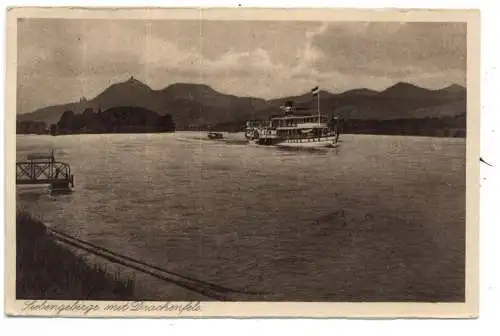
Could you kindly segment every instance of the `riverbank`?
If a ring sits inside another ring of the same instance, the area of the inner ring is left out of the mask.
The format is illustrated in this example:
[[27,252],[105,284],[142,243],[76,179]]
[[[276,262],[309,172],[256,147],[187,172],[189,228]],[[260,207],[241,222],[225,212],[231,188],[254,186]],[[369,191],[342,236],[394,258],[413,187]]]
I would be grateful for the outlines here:
[[135,295],[134,290],[135,286],[133,279],[123,279],[119,273],[109,273],[100,266],[90,266],[83,258],[55,240],[48,232],[46,226],[41,222],[32,217],[29,213],[18,211],[16,218],[17,231],[16,238],[17,243],[16,250],[16,299],[85,300],[133,300]]

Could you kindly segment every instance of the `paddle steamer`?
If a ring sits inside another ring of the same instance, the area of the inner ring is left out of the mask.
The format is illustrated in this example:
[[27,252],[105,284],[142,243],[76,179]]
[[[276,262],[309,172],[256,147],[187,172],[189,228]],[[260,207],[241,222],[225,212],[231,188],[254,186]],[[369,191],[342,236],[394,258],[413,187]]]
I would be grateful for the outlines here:
[[321,147],[334,147],[338,146],[340,131],[338,117],[329,118],[325,115],[321,115],[319,107],[319,97],[318,100],[318,112],[315,114],[310,114],[298,113],[298,109],[293,102],[289,101],[280,108],[285,112],[280,115],[271,117],[268,121],[246,121],[245,136],[251,144],[286,147],[304,147],[308,148]]

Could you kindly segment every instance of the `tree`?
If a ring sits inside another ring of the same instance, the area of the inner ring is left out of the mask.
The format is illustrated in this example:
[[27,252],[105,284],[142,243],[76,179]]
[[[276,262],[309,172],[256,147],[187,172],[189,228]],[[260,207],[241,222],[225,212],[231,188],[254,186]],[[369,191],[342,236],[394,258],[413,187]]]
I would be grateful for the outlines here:
[[62,130],[69,130],[67,131],[73,130],[74,126],[74,119],[75,115],[73,111],[68,110],[63,113],[63,114],[57,124],[58,128]]

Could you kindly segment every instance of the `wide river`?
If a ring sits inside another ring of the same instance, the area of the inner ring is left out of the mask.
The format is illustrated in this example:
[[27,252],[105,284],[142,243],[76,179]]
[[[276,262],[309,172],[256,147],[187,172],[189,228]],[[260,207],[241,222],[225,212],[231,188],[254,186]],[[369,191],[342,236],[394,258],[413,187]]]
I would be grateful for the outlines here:
[[[239,141],[241,134],[231,134],[228,141],[209,141],[204,133],[178,132],[174,134],[32,136],[17,136],[18,161],[31,152],[46,152],[55,147],[57,160],[70,163],[75,177],[74,193],[67,195],[50,195],[45,187],[17,187],[17,206],[28,210],[48,225],[114,251],[172,271],[229,287],[268,293],[260,299],[295,301],[362,301],[389,300],[450,301],[463,300],[464,284],[465,210],[465,139],[356,135],[343,135],[340,148],[317,151],[294,151],[246,145]],[[138,294],[145,298],[163,300],[196,299],[197,294],[141,274],[132,274],[136,279]]]

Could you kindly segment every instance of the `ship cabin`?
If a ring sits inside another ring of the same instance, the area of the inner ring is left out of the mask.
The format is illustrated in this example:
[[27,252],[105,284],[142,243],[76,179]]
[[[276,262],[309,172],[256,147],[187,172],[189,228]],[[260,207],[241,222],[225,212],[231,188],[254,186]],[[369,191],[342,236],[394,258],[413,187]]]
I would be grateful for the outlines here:
[[268,126],[268,122],[267,121],[259,120],[248,120],[250,121],[246,121],[246,128],[259,128],[264,126]]
[[292,138],[315,137],[327,135],[329,133],[328,122],[328,117],[319,115],[294,115],[292,116],[285,116],[272,118],[270,124],[271,128],[276,130],[278,136],[285,138]]

